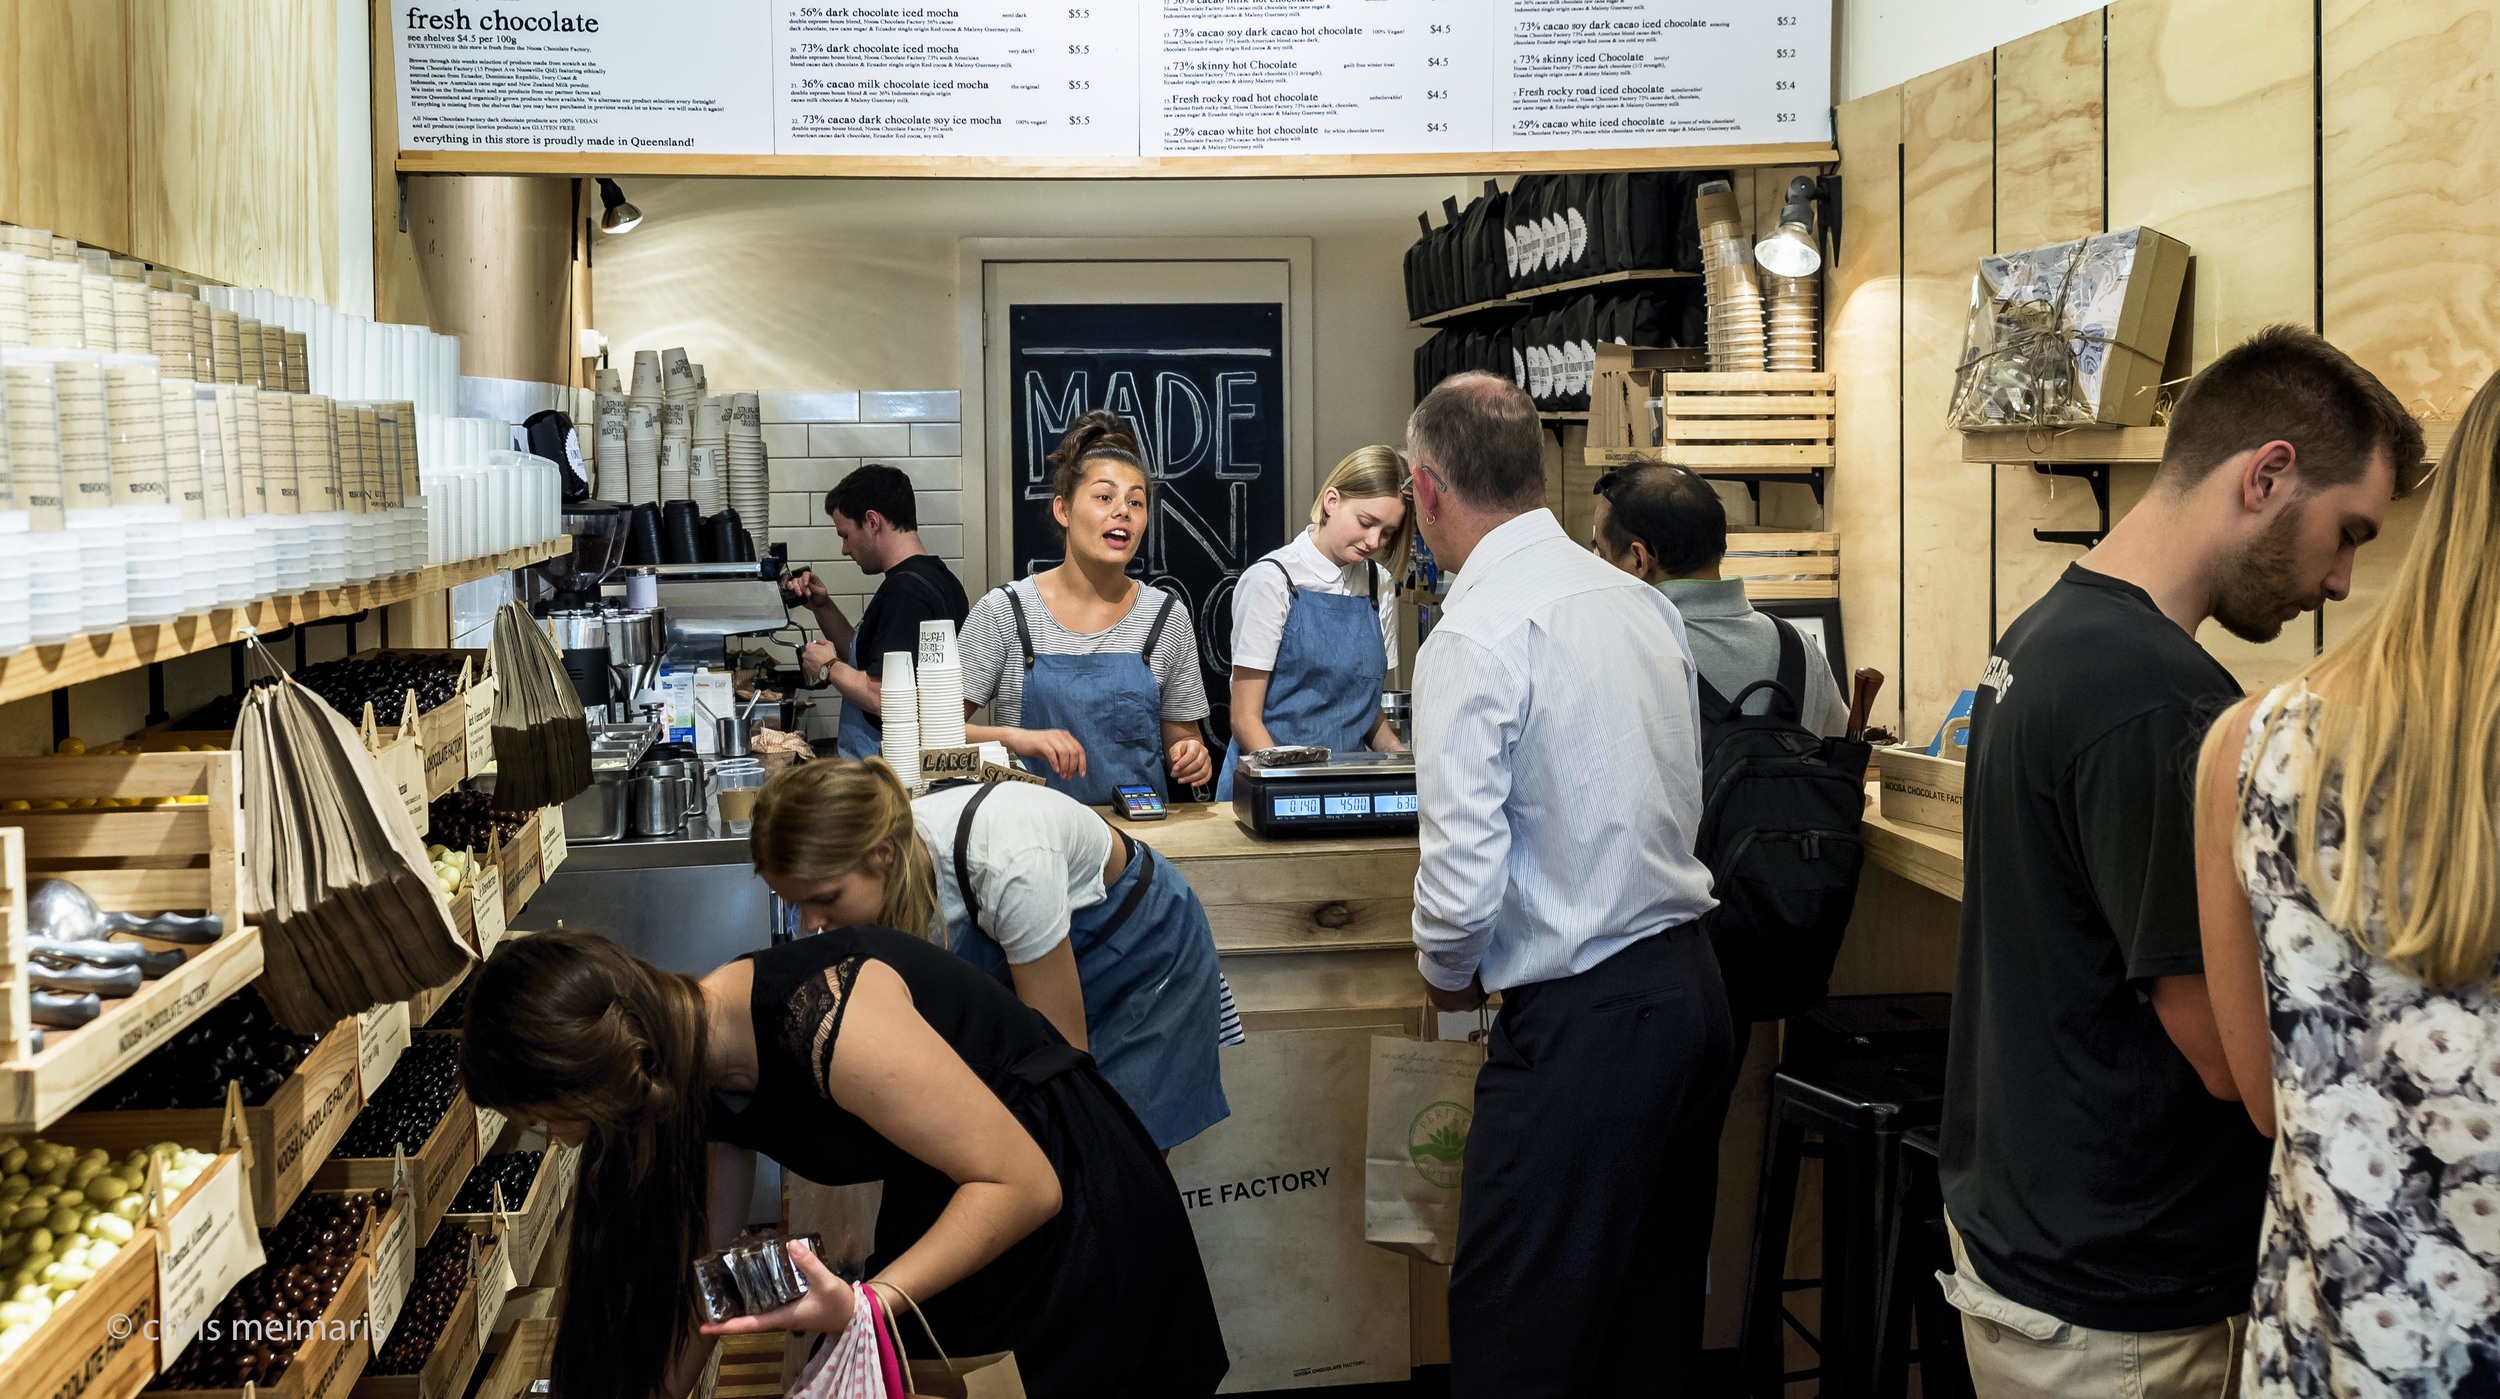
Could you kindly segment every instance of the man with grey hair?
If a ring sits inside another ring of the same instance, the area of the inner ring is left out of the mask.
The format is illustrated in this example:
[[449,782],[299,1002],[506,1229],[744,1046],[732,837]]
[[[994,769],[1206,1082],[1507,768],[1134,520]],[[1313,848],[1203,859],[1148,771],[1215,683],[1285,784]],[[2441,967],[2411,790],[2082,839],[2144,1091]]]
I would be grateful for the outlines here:
[[1682,1391],[1696,1370],[1718,1145],[1736,1058],[1729,1005],[1700,916],[1713,906],[1710,875],[1692,851],[1702,805],[1695,671],[1676,610],[1661,594],[1574,544],[1544,504],[1540,430],[1532,400],[1508,380],[1472,372],[1446,379],[1415,408],[1407,431],[1420,533],[1456,580],[1416,662],[1414,732],[1422,829],[1412,928],[1431,1001],[1446,1011],[1472,1010],[1502,993],[1463,1166],[1460,1232],[1450,1291],[1453,1399]]

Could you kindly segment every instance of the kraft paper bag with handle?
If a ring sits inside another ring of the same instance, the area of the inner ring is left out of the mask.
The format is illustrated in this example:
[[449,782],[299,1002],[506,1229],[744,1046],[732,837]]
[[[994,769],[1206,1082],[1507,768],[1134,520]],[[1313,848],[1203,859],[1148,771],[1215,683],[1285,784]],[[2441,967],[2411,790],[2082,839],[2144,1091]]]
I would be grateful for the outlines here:
[[1365,1184],[1364,1238],[1374,1245],[1445,1266],[1454,1261],[1458,1234],[1460,1182],[1477,1074],[1485,1060],[1485,1046],[1467,1041],[1427,1041],[1379,1035],[1371,1040]]
[[916,1301],[889,1284],[879,1282],[899,1295],[900,1304],[886,1316],[892,1330],[887,1333],[896,1352],[904,1351],[902,1339],[907,1327],[929,1341],[936,1359],[906,1359],[905,1371],[910,1399],[1027,1399],[1013,1352],[949,1358],[937,1341]]

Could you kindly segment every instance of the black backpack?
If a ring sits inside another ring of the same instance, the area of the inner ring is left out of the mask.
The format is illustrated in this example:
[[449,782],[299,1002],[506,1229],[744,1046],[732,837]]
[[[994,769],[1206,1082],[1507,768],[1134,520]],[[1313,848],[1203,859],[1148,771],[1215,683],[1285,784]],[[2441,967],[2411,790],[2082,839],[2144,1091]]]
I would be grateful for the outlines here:
[[[1735,1016],[1744,1020],[1772,1020],[1799,1014],[1823,1000],[1853,906],[1863,859],[1861,830],[1868,745],[1860,740],[1817,736],[1800,723],[1806,664],[1804,641],[1786,621],[1772,617],[1781,641],[1777,679],[1754,682],[1729,701],[1705,679],[1700,681],[1703,734],[1703,809],[1695,852],[1712,873],[1717,906],[1703,920],[1716,952]],[[1771,691],[1771,713],[1743,714],[1748,698],[1761,689]]]

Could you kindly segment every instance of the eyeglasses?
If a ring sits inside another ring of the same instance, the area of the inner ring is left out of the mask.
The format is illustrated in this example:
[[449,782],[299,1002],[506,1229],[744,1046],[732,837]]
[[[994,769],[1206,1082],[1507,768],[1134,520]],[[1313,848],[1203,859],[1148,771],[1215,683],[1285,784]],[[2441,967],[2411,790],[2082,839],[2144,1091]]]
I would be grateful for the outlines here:
[[1438,490],[1446,493],[1452,491],[1449,483],[1434,467],[1415,462],[1414,469],[1416,473],[1430,477]]

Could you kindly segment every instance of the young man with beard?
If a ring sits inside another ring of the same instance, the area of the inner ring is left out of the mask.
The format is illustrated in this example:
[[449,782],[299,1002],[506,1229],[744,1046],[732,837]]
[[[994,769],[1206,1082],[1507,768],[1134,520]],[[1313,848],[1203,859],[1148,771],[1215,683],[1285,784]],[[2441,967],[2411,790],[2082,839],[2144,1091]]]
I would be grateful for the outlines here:
[[2420,428],[2376,377],[2308,330],[2275,326],[2221,356],[2191,382],[2172,413],[2163,459],[2147,496],[2004,633],[1979,683],[1966,781],[1966,876],[1949,1058],[1941,1172],[1957,1267],[1943,1285],[1963,1317],[1974,1382],[1982,1398],[2236,1393],[2234,1374],[2251,1289],[2270,1146],[2240,1110],[2205,988],[2193,868],[2192,771],[2203,730],[2241,691],[2193,637],[2208,616],[2242,639],[2269,642],[2294,618],[2347,594],[2355,551],[2377,534],[2399,483],[2423,458]]

